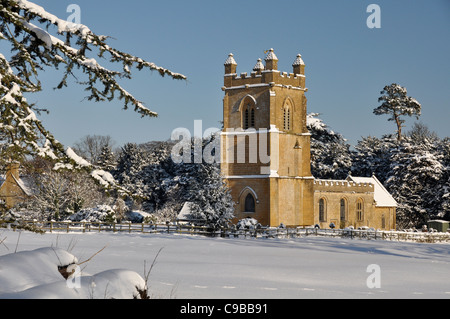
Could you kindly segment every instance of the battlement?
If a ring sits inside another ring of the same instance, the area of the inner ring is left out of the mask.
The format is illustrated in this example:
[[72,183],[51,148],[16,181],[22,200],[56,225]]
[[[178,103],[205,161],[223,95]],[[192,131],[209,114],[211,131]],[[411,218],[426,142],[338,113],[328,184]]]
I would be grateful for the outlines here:
[[374,192],[374,184],[370,183],[359,183],[351,181],[345,180],[334,180],[318,179],[314,179],[314,187],[315,191],[328,192],[326,191],[337,192],[350,192],[361,193]]
[[238,75],[237,70],[237,64],[232,53],[231,52],[225,62],[224,89],[247,88],[250,86],[268,86],[273,87],[278,86],[297,89],[306,90],[305,85],[305,80],[304,69],[305,65],[300,54],[298,54],[293,64],[293,73],[283,72],[278,71],[278,60],[272,48],[270,49],[265,59],[265,66],[259,58],[251,73],[243,72]]

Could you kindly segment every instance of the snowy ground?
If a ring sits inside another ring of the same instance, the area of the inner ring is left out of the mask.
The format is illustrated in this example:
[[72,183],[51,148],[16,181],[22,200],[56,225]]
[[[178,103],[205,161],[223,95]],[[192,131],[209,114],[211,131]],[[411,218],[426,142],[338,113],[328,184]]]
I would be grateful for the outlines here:
[[[52,246],[67,250],[81,261],[87,259],[105,246],[107,247],[84,266],[83,275],[95,274],[117,268],[133,270],[144,277],[144,261],[148,269],[158,251],[163,248],[149,277],[150,293],[155,298],[181,298],[185,299],[206,298],[214,299],[231,298],[263,298],[278,299],[301,298],[450,298],[450,244],[427,244],[350,239],[309,237],[296,239],[244,239],[210,238],[198,236],[156,234],[152,235],[130,234],[88,233],[84,234],[48,233],[41,235],[28,232],[15,232],[0,228],[0,240],[5,239],[0,246],[0,255]],[[373,264],[379,265],[381,288],[369,288],[366,281],[373,273],[367,271],[367,267]]]

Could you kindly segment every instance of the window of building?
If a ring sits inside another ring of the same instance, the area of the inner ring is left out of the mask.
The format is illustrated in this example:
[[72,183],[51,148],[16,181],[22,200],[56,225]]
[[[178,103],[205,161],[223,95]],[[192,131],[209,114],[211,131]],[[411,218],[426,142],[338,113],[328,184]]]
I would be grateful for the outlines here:
[[357,220],[362,221],[364,218],[364,207],[363,200],[359,198],[356,203],[356,208]]
[[244,129],[248,129],[249,127],[249,110],[247,106],[244,112],[244,120],[243,127]]
[[322,221],[326,221],[326,203],[324,199],[322,198],[320,199],[319,200],[319,221],[324,222]]
[[255,127],[255,109],[253,108],[251,108],[250,115],[250,127],[254,127],[253,128]]
[[346,219],[346,214],[347,206],[346,201],[343,197],[340,201],[340,219],[341,221],[345,221]]
[[255,200],[253,196],[249,193],[245,198],[244,209],[245,212],[255,212]]
[[283,116],[283,122],[284,120],[283,126],[284,130],[291,130],[291,111],[289,105],[285,106]]
[[241,108],[242,116],[242,128],[245,129],[254,128],[255,126],[256,119],[255,114],[255,108],[256,110],[254,99],[253,101],[250,97],[246,97],[243,103],[242,110]]

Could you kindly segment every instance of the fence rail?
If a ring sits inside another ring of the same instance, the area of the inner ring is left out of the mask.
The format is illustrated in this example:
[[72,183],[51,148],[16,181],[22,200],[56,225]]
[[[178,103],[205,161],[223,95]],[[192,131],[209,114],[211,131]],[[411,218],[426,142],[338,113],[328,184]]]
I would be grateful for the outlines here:
[[[295,238],[311,236],[319,236],[374,240],[407,241],[431,243],[442,242],[450,242],[450,233],[428,232],[387,231],[373,230],[343,229],[321,229],[309,227],[294,227],[290,228],[264,227],[252,229],[237,229],[233,227],[214,229],[204,226],[197,226],[179,223],[153,224],[155,223],[115,223],[99,222],[37,221],[35,220],[31,221],[23,220],[9,225],[14,230],[21,228],[52,232],[115,232],[141,233],[144,234],[167,233],[187,234],[196,235],[205,235],[215,237],[244,238],[250,237],[257,238]],[[0,225],[7,223],[0,221]]]

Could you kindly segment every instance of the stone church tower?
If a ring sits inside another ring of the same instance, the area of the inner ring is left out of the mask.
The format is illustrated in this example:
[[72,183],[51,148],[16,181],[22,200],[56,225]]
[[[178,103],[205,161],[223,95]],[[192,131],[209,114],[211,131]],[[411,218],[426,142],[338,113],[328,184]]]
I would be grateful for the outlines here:
[[272,48],[265,58],[265,66],[259,58],[250,75],[244,73],[236,74],[237,64],[231,53],[225,63],[223,111],[223,130],[221,134],[221,170],[224,178],[231,190],[231,194],[236,205],[235,210],[236,221],[248,217],[254,218],[263,225],[277,226],[282,223],[287,226],[307,226],[316,225],[321,228],[370,227],[381,229],[396,229],[396,202],[376,177],[359,177],[349,176],[344,180],[324,180],[316,179],[311,175],[310,164],[310,134],[307,128],[307,100],[305,96],[305,65],[299,53],[292,65],[292,73],[278,71],[278,60]]
[[314,221],[314,180],[310,170],[310,135],[306,126],[306,107],[307,103],[304,72],[305,66],[300,54],[294,59],[292,73],[280,72],[277,66],[278,60],[272,48],[265,58],[265,66],[259,58],[250,75],[244,73],[236,74],[237,63],[231,53],[225,63],[223,111],[223,130],[221,136],[221,165],[222,173],[231,190],[236,206],[236,220],[252,216],[264,225],[277,226],[281,223],[288,225],[312,225]]

